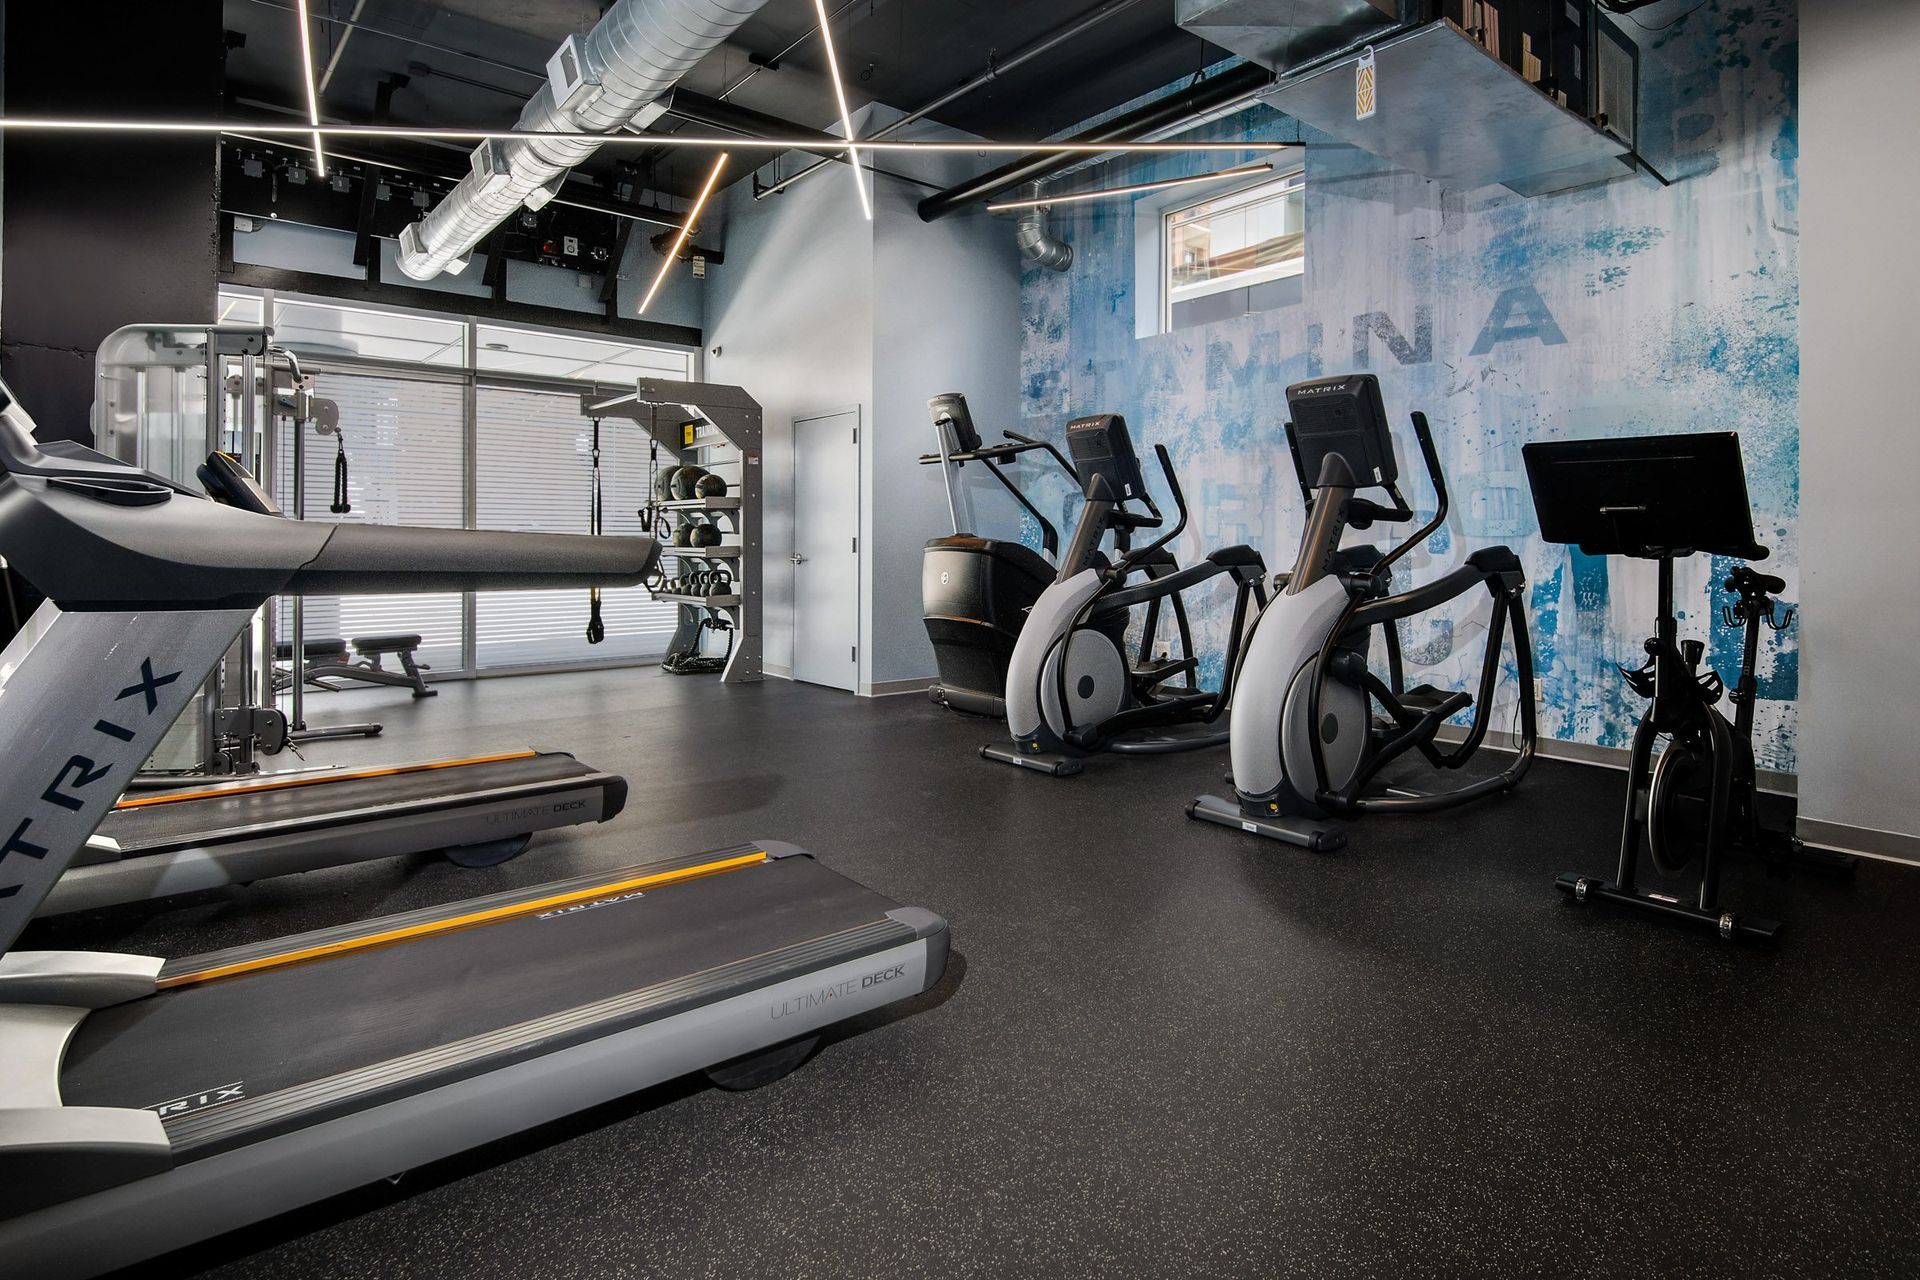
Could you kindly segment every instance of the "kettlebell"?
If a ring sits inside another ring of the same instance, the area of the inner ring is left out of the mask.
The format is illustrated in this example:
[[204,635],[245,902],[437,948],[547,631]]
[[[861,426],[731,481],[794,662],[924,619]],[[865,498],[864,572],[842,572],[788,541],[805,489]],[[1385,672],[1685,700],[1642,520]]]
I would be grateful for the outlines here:
[[678,468],[674,473],[672,484],[673,497],[677,500],[690,500],[696,497],[696,486],[699,480],[708,474],[704,468],[690,465]]
[[728,489],[727,482],[721,477],[710,472],[699,477],[695,483],[694,495],[701,498],[716,498],[726,496]]
[[706,583],[706,593],[710,595],[724,595],[729,593],[732,585],[731,573],[725,568],[717,568],[709,572]]

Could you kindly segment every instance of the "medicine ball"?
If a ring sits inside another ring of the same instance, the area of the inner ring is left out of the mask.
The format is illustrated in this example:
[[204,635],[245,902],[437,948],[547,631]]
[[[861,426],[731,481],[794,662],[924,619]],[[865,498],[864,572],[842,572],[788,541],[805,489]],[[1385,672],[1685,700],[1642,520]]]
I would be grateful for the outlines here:
[[663,502],[671,500],[673,496],[672,484],[674,475],[679,467],[668,467],[656,472],[653,482],[654,495],[657,502]]
[[674,529],[671,540],[672,545],[678,547],[690,547],[694,545],[692,538],[693,526],[691,522],[683,522]]
[[700,477],[695,484],[695,496],[702,498],[711,498],[724,497],[728,490],[727,482],[717,475],[709,473]]
[[673,498],[677,500],[690,500],[696,496],[696,486],[699,480],[708,474],[704,468],[689,465],[678,468],[675,472],[672,483]]
[[695,547],[711,547],[719,545],[722,539],[722,534],[718,526],[710,522],[703,522],[693,526],[691,533],[691,545]]

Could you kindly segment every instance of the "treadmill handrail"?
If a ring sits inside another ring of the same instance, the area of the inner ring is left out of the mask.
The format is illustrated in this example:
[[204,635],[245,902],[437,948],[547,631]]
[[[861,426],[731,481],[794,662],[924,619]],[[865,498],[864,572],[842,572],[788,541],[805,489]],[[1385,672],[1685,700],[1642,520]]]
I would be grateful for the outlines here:
[[191,610],[257,607],[272,595],[339,595],[635,586],[652,571],[660,552],[654,538],[303,523],[228,507],[187,493],[150,473],[75,445],[41,446],[34,440],[32,419],[0,383],[0,553],[64,611]]

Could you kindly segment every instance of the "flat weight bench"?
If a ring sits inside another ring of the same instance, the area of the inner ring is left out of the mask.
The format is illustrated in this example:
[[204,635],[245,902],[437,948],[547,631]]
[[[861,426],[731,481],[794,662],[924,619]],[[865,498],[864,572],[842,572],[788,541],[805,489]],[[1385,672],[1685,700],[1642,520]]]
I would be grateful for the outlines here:
[[[336,638],[304,640],[304,680],[321,688],[334,690],[338,687],[327,682],[333,679],[350,679],[375,684],[411,688],[415,699],[436,696],[437,692],[426,684],[423,673],[428,667],[415,661],[415,653],[422,640],[418,634],[392,634],[354,637],[351,642],[354,659],[348,660],[348,641]],[[291,661],[292,642],[281,642],[275,645],[275,657],[282,661]],[[400,671],[390,670],[382,664],[388,654],[398,660]]]

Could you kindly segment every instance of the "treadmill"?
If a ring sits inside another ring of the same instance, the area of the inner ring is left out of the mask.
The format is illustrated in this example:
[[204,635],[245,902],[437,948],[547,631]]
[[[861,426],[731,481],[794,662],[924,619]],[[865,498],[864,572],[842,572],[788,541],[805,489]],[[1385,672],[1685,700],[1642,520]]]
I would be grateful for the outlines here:
[[[522,750],[360,769],[315,769],[265,774],[183,790],[135,792],[116,803],[37,911],[51,915],[222,887],[331,866],[425,851],[439,851],[459,866],[494,866],[522,853],[536,831],[606,821],[620,813],[628,791],[624,778],[594,769],[567,753]],[[227,454],[214,453],[198,475],[214,502],[276,518],[284,514],[244,468]]]
[[516,589],[638,583],[658,559],[652,539],[302,524],[223,507],[74,444],[34,445],[31,422],[0,385],[0,551],[50,598],[0,657],[0,842],[0,1271],[33,1277],[94,1276],[698,1070],[726,1088],[755,1087],[799,1065],[827,1026],[927,990],[945,971],[947,925],[835,874],[795,847],[770,841],[648,863],[184,959],[12,949],[28,918],[255,609],[271,594]]

